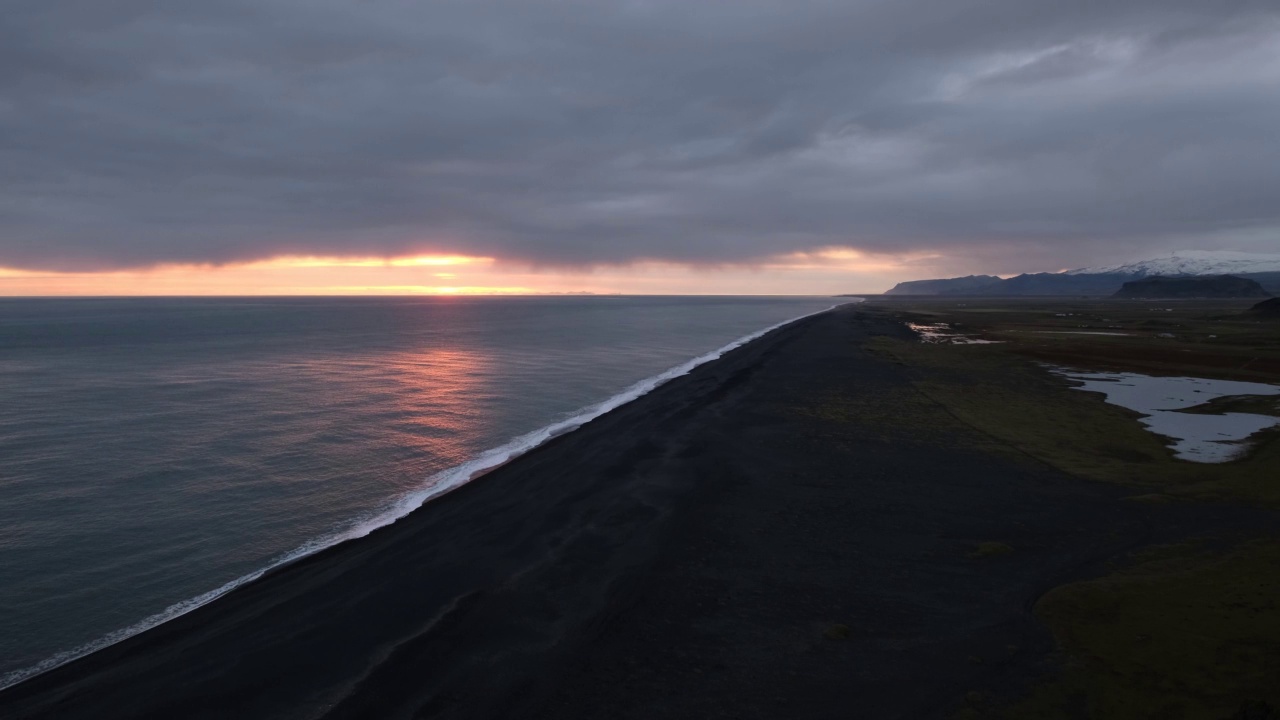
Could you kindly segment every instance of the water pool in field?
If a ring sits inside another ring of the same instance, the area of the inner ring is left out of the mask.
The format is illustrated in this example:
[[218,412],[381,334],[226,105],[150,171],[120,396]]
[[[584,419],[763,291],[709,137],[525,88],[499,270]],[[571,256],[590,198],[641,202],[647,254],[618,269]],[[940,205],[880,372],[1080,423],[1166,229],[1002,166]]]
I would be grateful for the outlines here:
[[1172,439],[1175,456],[1184,460],[1203,463],[1221,463],[1237,458],[1248,449],[1247,439],[1255,433],[1280,424],[1280,418],[1252,413],[1228,412],[1217,415],[1185,412],[1220,397],[1280,395],[1280,386],[1260,383],[1185,377],[1158,377],[1129,372],[1091,372],[1052,367],[1052,372],[1080,383],[1075,389],[1103,393],[1107,402],[1142,413],[1141,422],[1152,432]]

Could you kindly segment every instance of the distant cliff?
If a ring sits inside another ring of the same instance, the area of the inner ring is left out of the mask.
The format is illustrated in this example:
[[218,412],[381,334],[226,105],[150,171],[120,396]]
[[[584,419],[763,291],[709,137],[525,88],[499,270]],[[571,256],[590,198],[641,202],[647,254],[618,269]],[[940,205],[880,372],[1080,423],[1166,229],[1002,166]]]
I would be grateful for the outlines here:
[[1005,279],[994,276],[980,275],[948,279],[914,281],[900,283],[884,294],[888,295],[1024,296],[1047,295],[1111,295],[1132,275],[1107,274],[1093,275],[1073,275],[1062,273],[1025,274]]
[[884,294],[888,295],[930,295],[971,292],[1001,282],[1001,277],[989,275],[971,275],[963,277],[943,279],[911,281],[899,283]]
[[1112,297],[1123,298],[1174,299],[1179,298],[1243,298],[1268,297],[1269,293],[1256,281],[1229,275],[1219,276],[1196,276],[1174,277],[1154,276],[1124,283],[1120,290],[1115,293]]

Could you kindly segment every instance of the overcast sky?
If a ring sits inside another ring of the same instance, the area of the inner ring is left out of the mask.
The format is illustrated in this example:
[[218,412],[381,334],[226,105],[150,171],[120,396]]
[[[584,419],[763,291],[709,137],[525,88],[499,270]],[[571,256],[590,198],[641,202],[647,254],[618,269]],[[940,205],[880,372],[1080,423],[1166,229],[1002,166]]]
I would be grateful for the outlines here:
[[8,0],[0,17],[0,266],[33,270],[102,270],[170,263],[251,261],[284,255],[371,256],[456,253],[561,269],[657,260],[698,265],[757,263],[792,253],[837,246],[890,255],[935,254],[954,272],[1057,270],[1193,247],[1280,252],[1280,2],[1147,0],[777,0]]

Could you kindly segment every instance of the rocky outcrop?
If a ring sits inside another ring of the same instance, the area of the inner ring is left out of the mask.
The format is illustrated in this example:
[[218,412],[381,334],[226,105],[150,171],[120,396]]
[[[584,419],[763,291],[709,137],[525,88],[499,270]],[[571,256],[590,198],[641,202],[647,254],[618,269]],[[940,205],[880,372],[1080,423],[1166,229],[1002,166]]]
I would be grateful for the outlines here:
[[1275,319],[1280,319],[1280,298],[1272,298],[1258,303],[1251,308],[1249,312],[1253,315]]

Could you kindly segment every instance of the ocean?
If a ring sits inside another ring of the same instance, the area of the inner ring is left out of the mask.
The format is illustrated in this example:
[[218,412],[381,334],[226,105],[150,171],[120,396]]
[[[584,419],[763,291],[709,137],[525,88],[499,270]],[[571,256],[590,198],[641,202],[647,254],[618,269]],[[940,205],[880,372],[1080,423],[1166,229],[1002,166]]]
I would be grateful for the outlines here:
[[843,302],[829,297],[588,297],[462,298],[0,299],[0,688],[190,610],[284,562],[383,526],[469,478],[638,395],[768,328]]

